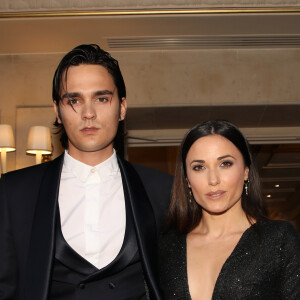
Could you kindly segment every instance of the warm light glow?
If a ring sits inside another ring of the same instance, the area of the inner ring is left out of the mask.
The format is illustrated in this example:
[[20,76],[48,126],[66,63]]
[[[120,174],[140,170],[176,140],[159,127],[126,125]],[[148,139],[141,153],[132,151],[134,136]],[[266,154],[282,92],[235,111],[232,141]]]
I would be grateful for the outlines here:
[[17,150],[15,148],[15,142],[11,125],[4,124],[0,124],[0,151],[1,153],[4,149],[7,152],[13,151]]
[[42,126],[34,126],[30,128],[28,136],[27,144],[27,148],[26,152],[30,154],[36,154],[36,164],[42,163],[41,162],[42,155],[46,154],[48,155],[52,153],[51,140],[51,135],[50,130],[48,127]]
[[271,198],[271,195],[269,194],[265,197],[270,198]]
[[14,151],[16,150],[15,146],[15,142],[11,125],[4,124],[0,124],[0,142],[1,162],[1,172],[2,174],[6,173],[6,153],[9,152]]
[[281,185],[277,184],[275,186],[276,188],[280,188],[278,187]]

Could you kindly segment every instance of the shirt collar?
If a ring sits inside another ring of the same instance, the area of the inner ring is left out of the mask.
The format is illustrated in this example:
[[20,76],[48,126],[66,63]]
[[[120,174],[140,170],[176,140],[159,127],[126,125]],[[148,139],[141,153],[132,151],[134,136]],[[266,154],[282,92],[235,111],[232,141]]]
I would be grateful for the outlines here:
[[119,168],[116,153],[114,148],[113,150],[113,154],[107,159],[101,163],[95,166],[91,166],[81,162],[75,159],[71,156],[69,155],[67,150],[65,150],[64,160],[63,167],[70,172],[71,172],[79,179],[84,182],[86,182],[88,177],[91,173],[96,171],[98,173],[99,177],[104,179],[109,176],[119,172]]

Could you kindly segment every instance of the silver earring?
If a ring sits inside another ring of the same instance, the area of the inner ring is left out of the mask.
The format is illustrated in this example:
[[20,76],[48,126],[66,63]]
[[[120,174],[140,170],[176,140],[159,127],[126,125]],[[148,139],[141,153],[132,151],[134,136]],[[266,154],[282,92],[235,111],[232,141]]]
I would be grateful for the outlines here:
[[192,203],[193,196],[191,188],[189,188],[189,202]]
[[249,179],[248,179],[244,181],[244,187],[246,196],[248,196],[248,191]]

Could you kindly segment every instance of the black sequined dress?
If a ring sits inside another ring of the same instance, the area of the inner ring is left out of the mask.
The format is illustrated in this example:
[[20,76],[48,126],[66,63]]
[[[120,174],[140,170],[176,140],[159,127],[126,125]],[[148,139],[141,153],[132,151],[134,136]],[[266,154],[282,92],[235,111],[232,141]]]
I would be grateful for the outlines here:
[[[212,300],[251,299],[256,299],[273,300],[277,299],[300,300],[300,235],[290,223],[283,221],[268,221],[266,222],[258,222],[245,231],[231,254],[224,264],[218,277],[214,288]],[[189,292],[187,276],[186,249],[186,235],[178,235],[171,231],[161,236],[159,245],[160,275],[161,287],[164,295],[163,299],[168,300],[191,299]]]

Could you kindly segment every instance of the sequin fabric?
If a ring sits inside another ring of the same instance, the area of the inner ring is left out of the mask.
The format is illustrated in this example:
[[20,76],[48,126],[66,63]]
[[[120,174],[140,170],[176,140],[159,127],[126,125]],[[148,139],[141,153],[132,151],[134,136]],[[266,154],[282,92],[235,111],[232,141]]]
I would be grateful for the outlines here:
[[[212,300],[253,299],[276,300],[274,299],[300,300],[300,235],[290,223],[283,221],[267,221],[265,222],[258,222],[245,231],[232,253],[223,265],[214,289]],[[168,300],[191,300],[188,288],[186,256],[186,235],[179,235],[171,231],[160,236],[159,248],[160,284],[164,294],[163,299]]]

